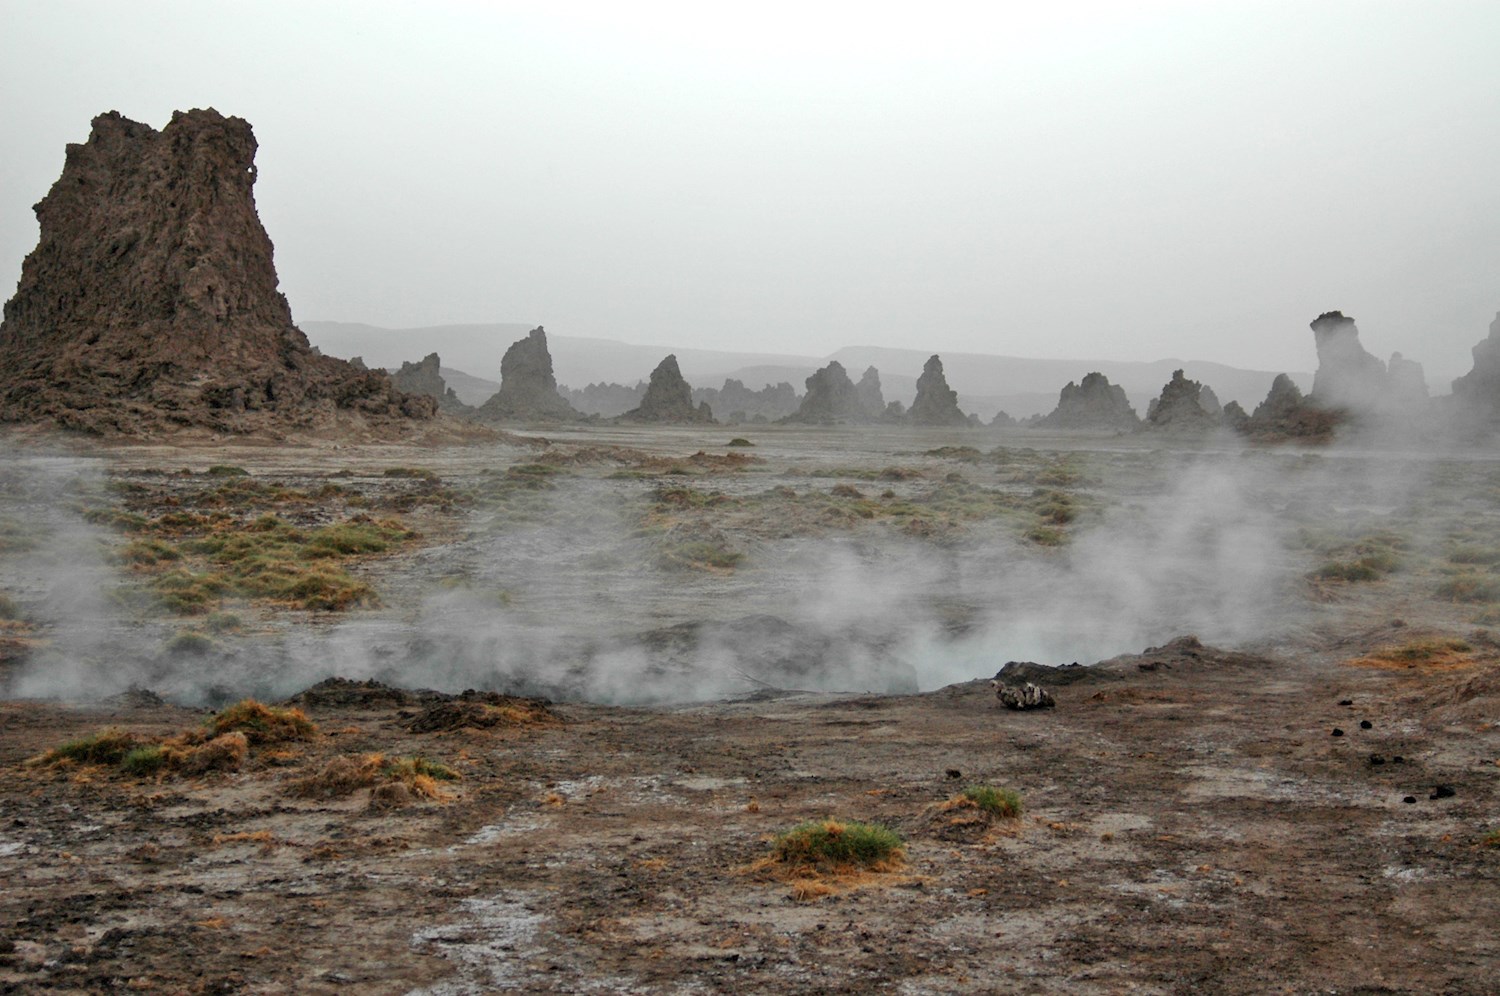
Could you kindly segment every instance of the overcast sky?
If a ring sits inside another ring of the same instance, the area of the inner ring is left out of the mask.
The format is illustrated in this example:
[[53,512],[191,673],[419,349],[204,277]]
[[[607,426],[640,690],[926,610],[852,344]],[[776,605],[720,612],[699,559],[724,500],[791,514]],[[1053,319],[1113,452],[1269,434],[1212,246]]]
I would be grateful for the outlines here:
[[8,296],[38,233],[31,209],[61,172],[65,143],[85,141],[92,116],[110,109],[161,128],[175,109],[208,106],[250,120],[259,142],[257,201],[295,317],[400,327],[463,322],[541,322],[552,332],[662,344],[821,355],[855,343],[1063,358],[1212,360],[1265,369],[1313,369],[1311,319],[1326,309],[1355,315],[1367,349],[1424,360],[1433,379],[1462,373],[1500,306],[1500,2],[1387,2],[942,4],[616,3],[34,2],[0,1],[0,285]]

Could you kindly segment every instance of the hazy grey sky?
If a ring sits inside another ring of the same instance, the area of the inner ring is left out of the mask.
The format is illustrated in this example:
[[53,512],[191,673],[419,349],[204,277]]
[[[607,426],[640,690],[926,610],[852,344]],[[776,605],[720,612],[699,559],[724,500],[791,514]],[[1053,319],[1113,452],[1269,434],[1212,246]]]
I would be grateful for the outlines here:
[[0,0],[0,284],[7,298],[38,233],[30,209],[61,172],[65,143],[85,140],[92,115],[111,109],[161,128],[174,109],[207,106],[249,119],[260,143],[257,201],[295,317],[406,326],[461,322],[542,322],[554,333],[702,347],[823,354],[850,343],[1061,357],[1205,359],[1270,369],[1312,369],[1311,318],[1329,308],[1355,315],[1367,347],[1384,358],[1397,349],[1441,375],[1462,373],[1500,304],[1500,2],[1427,2],[882,4],[682,3],[77,2]]

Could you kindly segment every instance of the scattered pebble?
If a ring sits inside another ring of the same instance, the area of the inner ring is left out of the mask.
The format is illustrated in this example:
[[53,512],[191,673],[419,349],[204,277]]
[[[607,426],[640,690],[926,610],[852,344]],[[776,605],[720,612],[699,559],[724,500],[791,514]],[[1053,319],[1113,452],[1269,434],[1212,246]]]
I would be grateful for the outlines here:
[[962,777],[962,772],[958,769],[947,769],[945,773],[947,778],[952,779],[958,779]]
[[1451,785],[1439,785],[1435,787],[1434,791],[1429,797],[1429,799],[1439,799],[1452,797],[1456,795],[1456,791]]
[[1334,737],[1341,737],[1345,735],[1343,730],[1339,728],[1335,727],[1332,731],[1331,735]]
[[1369,730],[1373,728],[1373,723],[1368,720],[1362,720],[1360,723],[1360,728],[1363,730]]
[[1349,699],[1344,699],[1337,702],[1341,706],[1353,706],[1353,700]]
[[1407,804],[1415,804],[1417,801],[1416,797],[1412,796],[1405,796],[1402,801]]
[[1384,765],[1386,761],[1385,757],[1380,754],[1371,754],[1369,757],[1369,764],[1377,766]]

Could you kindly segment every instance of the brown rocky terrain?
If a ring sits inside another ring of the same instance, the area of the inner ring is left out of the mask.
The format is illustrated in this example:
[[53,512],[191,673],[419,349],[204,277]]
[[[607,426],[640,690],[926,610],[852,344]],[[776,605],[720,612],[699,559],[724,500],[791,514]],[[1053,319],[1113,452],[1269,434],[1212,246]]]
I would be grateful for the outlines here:
[[195,426],[235,434],[280,429],[328,429],[338,424],[396,430],[434,415],[434,401],[399,393],[385,374],[366,371],[311,350],[277,287],[271,243],[258,218],[253,197],[256,143],[248,122],[209,109],[178,112],[161,132],[113,112],[95,117],[87,143],[69,145],[62,175],[36,209],[41,231],[38,247],[26,258],[16,293],[6,304],[0,331],[0,421],[49,424],[94,433],[136,435]]
[[[1399,468],[1388,453],[1172,448],[1170,436],[1111,437],[1107,448],[1056,432],[759,427],[753,457],[722,449],[722,429],[591,425],[567,444],[318,449],[123,447],[90,457],[0,462],[0,630],[16,642],[0,673],[12,695],[0,708],[0,988],[13,991],[303,992],[658,991],[909,992],[1490,992],[1500,947],[1500,655],[1495,630],[1493,450],[1427,455]],[[236,565],[222,556],[268,531],[328,553],[338,526],[342,567],[374,597],[340,613],[230,588],[183,616],[142,594],[181,592],[180,578]],[[1158,616],[1144,591],[1173,592],[1151,641],[1120,635],[1080,665],[1018,651],[1049,569],[1114,580],[1098,602],[1081,583],[1056,623],[1081,633],[1101,606],[1123,599],[1130,619]],[[778,834],[825,816],[884,824],[904,840],[904,859],[879,871],[786,873],[767,860]],[[619,676],[548,704],[502,695],[528,669],[580,667],[590,656]],[[1260,559],[1276,566],[1275,605],[1238,640],[1196,639],[1180,626],[1249,612]],[[236,697],[254,687],[304,710],[314,728],[251,725],[225,733]],[[1120,529],[1158,510],[1188,533],[1199,564],[1153,553]],[[46,756],[107,729],[167,752],[132,762]],[[1034,682],[1056,699],[1052,709],[1010,711],[988,679],[1005,683]],[[855,555],[846,600],[834,574],[803,588],[798,549],[820,562]],[[974,785],[1018,792],[1019,817],[993,816],[961,801]],[[1214,537],[1263,508],[1279,530],[1214,552]],[[986,588],[1005,579],[963,558],[992,543],[1017,587]],[[100,605],[59,598],[80,580],[115,595]],[[937,627],[914,645],[898,639],[924,605]],[[1190,502],[1182,491],[1209,467],[1227,475]],[[378,527],[401,539],[381,550],[348,542]],[[605,704],[650,687],[669,691],[653,704]],[[47,679],[60,697],[13,697]],[[1194,590],[1225,585],[1193,614]],[[812,690],[831,668],[842,691]],[[710,677],[722,692],[685,702]]]
[[460,415],[469,413],[473,409],[461,401],[453,390],[447,386],[441,374],[441,362],[438,352],[427,355],[423,360],[415,362],[404,362],[399,370],[390,376],[397,390],[407,394],[431,397],[436,400],[440,411],[451,414]]

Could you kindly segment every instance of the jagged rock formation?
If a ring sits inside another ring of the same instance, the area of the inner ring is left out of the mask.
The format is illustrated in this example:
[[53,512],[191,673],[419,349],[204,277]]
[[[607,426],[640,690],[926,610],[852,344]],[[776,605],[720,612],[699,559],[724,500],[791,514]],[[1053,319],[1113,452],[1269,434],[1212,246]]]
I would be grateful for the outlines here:
[[1125,431],[1138,429],[1141,424],[1122,387],[1111,384],[1101,372],[1091,372],[1084,377],[1081,383],[1069,382],[1061,391],[1058,406],[1049,414],[1035,423],[1038,427],[1064,429],[1109,429]]
[[1455,402],[1468,412],[1485,419],[1500,419],[1500,312],[1489,326],[1488,337],[1472,347],[1474,365],[1471,371],[1453,381],[1452,390]]
[[816,424],[834,424],[870,421],[854,385],[842,365],[834,360],[805,380],[807,390],[797,411],[792,415],[786,417],[783,421]]
[[917,380],[915,397],[906,417],[912,424],[930,426],[955,426],[968,424],[968,418],[957,406],[957,392],[948,387],[939,355],[934,354],[925,362],[923,372]]
[[1390,382],[1385,364],[1365,350],[1360,343],[1358,330],[1353,319],[1336,310],[1319,315],[1310,325],[1314,333],[1319,363],[1309,401],[1324,408],[1343,408],[1358,411],[1368,411],[1389,405]]
[[498,392],[475,411],[475,417],[487,421],[527,420],[544,421],[574,421],[584,418],[559,394],[543,327],[539,326],[508,348],[501,361],[501,386]]
[[643,380],[632,386],[611,382],[590,383],[581,389],[573,389],[560,385],[557,392],[576,409],[583,413],[609,418],[617,417],[634,408],[638,407],[645,396],[647,385]]
[[1232,400],[1223,406],[1222,417],[1222,425],[1236,432],[1244,432],[1250,416],[1238,402]]
[[1311,404],[1287,374],[1280,374],[1274,380],[1266,399],[1258,405],[1241,429],[1244,434],[1265,440],[1298,439],[1306,441],[1326,441],[1344,418],[1340,413]]
[[40,242],[24,262],[20,281],[0,324],[0,421],[45,421],[70,429],[131,434],[195,425],[230,432],[326,427],[345,414],[368,426],[396,425],[435,414],[435,401],[398,393],[388,377],[315,352],[292,321],[288,302],[278,290],[272,244],[258,218],[253,195],[256,143],[249,123],[208,109],[176,113],[161,132],[112,112],[95,117],[87,143],[69,145],[62,175],[35,209],[40,225]]
[[800,403],[800,397],[790,383],[784,381],[773,385],[768,385],[757,391],[749,390],[741,380],[728,378],[721,389],[694,388],[693,400],[698,403],[706,403],[725,420],[732,423],[756,420],[765,421],[781,419],[796,412]]
[[441,366],[439,354],[433,352],[418,362],[403,362],[402,367],[392,375],[392,380],[397,389],[407,394],[433,397],[437,402],[440,411],[452,414],[463,414],[472,410],[469,406],[460,401],[452,389],[448,388],[440,372]]
[[871,421],[879,420],[885,415],[886,405],[883,395],[878,369],[872,365],[868,367],[855,387],[855,396],[861,409]]
[[996,411],[996,413],[988,424],[990,427],[1003,428],[1014,427],[1019,424],[1017,419],[1010,415],[1004,410]]
[[1149,404],[1146,420],[1147,425],[1152,428],[1186,432],[1199,432],[1216,430],[1222,423],[1222,408],[1212,390],[1195,381],[1186,378],[1182,369],[1178,369],[1164,387],[1161,395]]
[[640,406],[620,416],[624,421],[688,424],[715,424],[710,406],[705,403],[695,406],[692,397],[692,389],[683,378],[675,354],[669,354],[654,368]]

